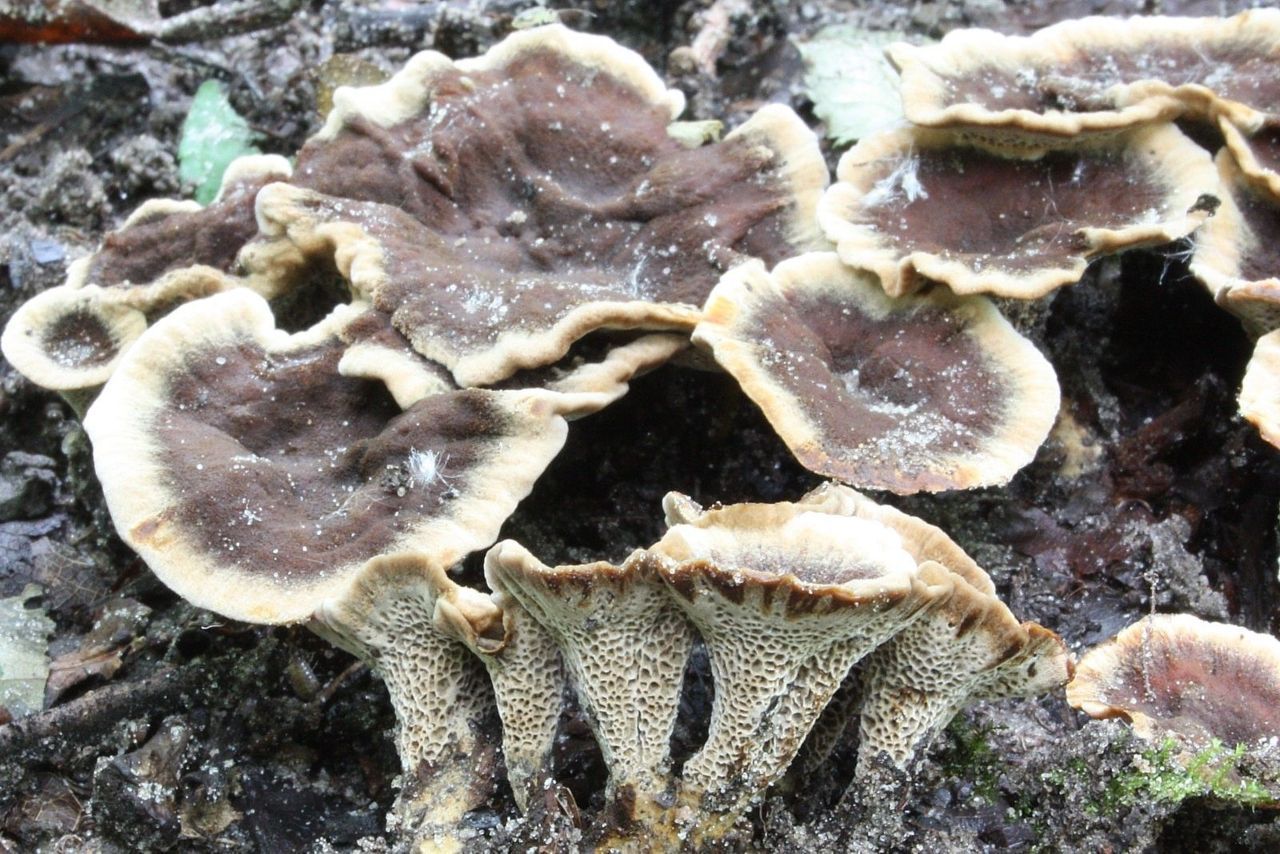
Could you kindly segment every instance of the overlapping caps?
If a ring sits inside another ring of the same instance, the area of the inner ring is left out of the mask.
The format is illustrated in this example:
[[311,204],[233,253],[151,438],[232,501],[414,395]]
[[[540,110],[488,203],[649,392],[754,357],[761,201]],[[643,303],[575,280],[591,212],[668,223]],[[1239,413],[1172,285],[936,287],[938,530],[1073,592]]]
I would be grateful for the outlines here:
[[[422,53],[382,86],[341,90],[324,127],[303,147],[293,165],[277,155],[242,158],[227,171],[219,196],[205,209],[191,202],[148,201],[69,273],[67,283],[30,299],[11,319],[2,338],[5,355],[23,374],[82,403],[123,366],[125,355],[182,303],[202,306],[189,322],[214,328],[259,295],[289,328],[333,342],[340,374],[381,382],[401,409],[431,395],[464,388],[539,389],[597,396],[560,404],[581,415],[622,393],[632,375],[663,363],[694,335],[741,382],[803,464],[822,475],[902,493],[1001,484],[1032,458],[1056,415],[1057,388],[1051,367],[982,298],[955,299],[942,292],[893,302],[872,293],[874,279],[844,270],[818,226],[817,206],[828,174],[813,133],[786,107],[768,105],[720,141],[702,142],[675,123],[684,103],[639,57],[606,39],[550,26],[516,33],[480,57],[455,62],[435,53]],[[345,305],[321,321],[315,305]]]
[[[907,293],[939,281],[958,293],[987,293],[1031,299],[1078,280],[1088,261],[1106,253],[1192,237],[1192,271],[1254,336],[1280,327],[1280,172],[1280,85],[1273,71],[1280,58],[1280,10],[1257,9],[1229,18],[1090,18],[1061,22],[1024,38],[982,30],[957,30],[932,46],[894,45],[887,53],[901,73],[904,113],[913,125],[862,140],[841,159],[836,182],[820,204],[819,219],[845,263],[874,273],[889,294]],[[1276,382],[1264,359],[1250,369],[1267,377],[1252,381],[1241,410],[1275,443],[1274,391],[1263,406],[1253,392]],[[1173,122],[1199,129],[1194,144]]]
[[[559,649],[572,686],[596,736],[610,771],[608,797],[653,840],[665,829],[696,844],[720,837],[786,770],[831,698],[848,679],[860,682],[861,706],[852,713],[859,732],[859,777],[879,757],[905,768],[964,705],[975,700],[1036,694],[1062,685],[1070,675],[1070,658],[1058,636],[1033,623],[1019,623],[996,596],[990,578],[939,529],[873,501],[846,487],[830,484],[793,503],[719,506],[705,510],[676,492],[664,500],[669,531],[656,545],[633,553],[624,563],[547,567],[513,541],[500,542],[486,557],[486,578],[520,626],[532,619]],[[669,744],[681,705],[681,678],[696,639],[706,647],[715,687],[708,736],[676,772]]]

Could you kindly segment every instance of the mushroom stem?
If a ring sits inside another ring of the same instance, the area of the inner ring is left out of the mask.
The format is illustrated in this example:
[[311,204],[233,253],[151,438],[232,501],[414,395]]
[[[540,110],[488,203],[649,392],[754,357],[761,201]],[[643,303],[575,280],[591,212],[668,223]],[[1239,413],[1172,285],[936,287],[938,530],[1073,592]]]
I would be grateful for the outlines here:
[[492,548],[486,558],[486,579],[500,595],[519,602],[553,636],[611,774],[605,796],[624,822],[662,812],[659,805],[671,787],[669,743],[677,712],[683,671],[692,647],[692,631],[636,553],[620,567],[603,562],[581,566],[547,567],[516,543],[507,540]]
[[560,717],[565,680],[560,654],[553,639],[513,597],[495,593],[491,599],[466,588],[457,589],[466,597],[437,599],[435,621],[440,628],[466,645],[487,669],[494,692],[503,733],[502,746],[508,778],[516,804],[525,813],[532,798],[542,790]]
[[437,602],[458,598],[460,588],[447,578],[443,569],[412,553],[373,558],[349,595],[322,605],[312,626],[319,634],[368,662],[384,680],[397,718],[395,741],[401,761],[404,782],[393,813],[398,832],[431,850],[455,850],[460,843],[456,825],[466,813],[482,804],[494,791],[497,765],[493,694],[481,664],[466,646],[436,627]]
[[927,604],[950,588],[948,575],[931,564],[920,566],[899,546],[897,535],[880,524],[810,511],[806,504],[738,505],[701,512],[682,496],[670,495],[664,503],[669,521],[679,522],[649,552],[677,604],[701,634],[709,654],[715,690],[710,728],[704,747],[685,764],[680,798],[695,844],[713,841],[728,832],[749,804],[782,775],[825,706],[856,662],[916,617]]

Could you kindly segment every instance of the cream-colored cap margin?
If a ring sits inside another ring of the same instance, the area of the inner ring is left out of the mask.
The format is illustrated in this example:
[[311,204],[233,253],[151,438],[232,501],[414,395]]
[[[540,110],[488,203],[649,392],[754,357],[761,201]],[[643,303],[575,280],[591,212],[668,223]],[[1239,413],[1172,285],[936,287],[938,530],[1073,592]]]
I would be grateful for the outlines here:
[[1264,186],[1273,197],[1280,201],[1280,173],[1263,165],[1257,157],[1250,141],[1250,134],[1226,118],[1220,118],[1218,124],[1219,128],[1223,135],[1226,147],[1234,158],[1239,170],[1251,180]]
[[1263,439],[1274,446],[1280,448],[1280,328],[1264,335],[1257,341],[1243,378],[1238,400],[1241,415],[1258,429]]
[[[345,596],[366,562],[333,567],[319,579],[295,584],[253,574],[221,562],[167,519],[178,500],[172,491],[173,476],[161,466],[165,452],[152,435],[154,421],[169,407],[164,395],[169,378],[183,371],[189,354],[234,341],[251,343],[278,355],[314,346],[336,336],[339,327],[359,316],[363,305],[339,306],[329,317],[307,331],[291,335],[276,328],[270,309],[261,297],[243,288],[179,308],[155,324],[129,351],[84,420],[94,448],[95,464],[116,529],[167,585],[194,604],[235,619],[263,623],[282,623],[307,619],[324,600]],[[448,503],[449,516],[419,521],[387,548],[387,552],[421,550],[446,567],[494,541],[500,527],[562,445],[568,432],[559,396],[538,390],[525,392],[489,392],[502,398],[509,412],[538,428],[508,440],[504,457],[478,490]]]
[[[61,391],[93,388],[107,381],[127,348],[147,327],[143,313],[127,305],[105,298],[102,289],[96,286],[75,287],[59,286],[38,294],[19,307],[11,317],[0,335],[0,352],[25,377],[41,387]],[[107,359],[86,367],[77,367],[57,358],[50,350],[47,339],[48,332],[60,319],[79,314],[97,323],[112,341],[114,351]]]
[[[817,218],[847,265],[875,272],[887,294],[898,296],[912,292],[927,278],[943,282],[957,294],[985,293],[1019,299],[1036,299],[1062,286],[1078,282],[1091,258],[1122,250],[1171,242],[1192,233],[1211,213],[1196,206],[1202,194],[1216,194],[1219,184],[1210,156],[1170,123],[1138,128],[1126,134],[1100,138],[1079,146],[1123,147],[1166,187],[1165,218],[1139,221],[1116,228],[1082,227],[1077,231],[1084,248],[1076,255],[1064,255],[1060,265],[1021,276],[994,268],[974,269],[969,263],[930,252],[911,250],[909,233],[901,243],[872,228],[850,221],[865,199],[892,170],[891,165],[912,157],[917,150],[973,145],[954,133],[920,128],[901,128],[866,138],[843,155],[837,168],[837,180],[820,200]],[[995,155],[1016,159],[1008,150],[985,147]]]
[[[1210,291],[1218,305],[1240,318],[1247,332],[1255,337],[1280,327],[1280,269],[1270,278],[1253,281],[1244,280],[1241,275],[1243,260],[1251,253],[1264,248],[1241,211],[1237,199],[1241,194],[1257,194],[1271,199],[1280,216],[1280,197],[1271,197],[1266,183],[1243,172],[1229,150],[1219,150],[1215,160],[1220,179],[1219,204],[1216,213],[1194,234],[1194,252],[1189,270]],[[1264,247],[1275,251],[1277,247]]]

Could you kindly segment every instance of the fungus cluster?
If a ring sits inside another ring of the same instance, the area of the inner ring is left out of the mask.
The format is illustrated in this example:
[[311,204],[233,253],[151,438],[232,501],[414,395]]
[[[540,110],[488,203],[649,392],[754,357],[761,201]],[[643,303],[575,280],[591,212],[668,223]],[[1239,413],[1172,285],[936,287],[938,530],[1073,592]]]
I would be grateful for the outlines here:
[[[730,505],[704,509],[685,496],[671,492],[664,501],[668,533],[622,563],[548,567],[511,540],[497,544],[486,556],[486,577],[491,587],[546,631],[560,650],[570,682],[590,722],[611,773],[607,796],[622,816],[643,823],[648,834],[669,832],[700,845],[720,837],[785,771],[841,686],[857,687],[862,704],[835,709],[840,727],[860,718],[859,775],[881,756],[906,769],[961,708],[977,699],[1033,695],[1064,685],[1070,674],[1071,660],[1059,637],[1034,623],[1019,623],[997,597],[989,577],[940,530],[837,484],[827,484],[794,503]],[[681,678],[696,641],[708,651],[715,696],[706,739],[675,775],[670,743],[679,710]]]
[[[904,113],[914,126],[863,139],[841,158],[836,182],[820,203],[819,220],[847,264],[875,272],[887,293],[900,294],[937,280],[957,292],[1032,299],[1078,280],[1089,260],[1107,253],[1190,238],[1191,271],[1254,337],[1280,327],[1280,258],[1276,254],[1280,229],[1279,87],[1272,70],[1280,57],[1280,10],[1256,9],[1229,18],[1099,17],[1065,21],[1021,38],[983,30],[957,30],[931,46],[893,45],[886,52],[901,74]],[[1260,343],[1241,402],[1243,412],[1274,445],[1277,428],[1264,413],[1275,404],[1257,396],[1272,380],[1271,363]],[[1199,126],[1195,143],[1179,127]]]
[[[377,667],[392,694],[405,779],[398,813],[413,835],[455,845],[458,820],[495,791],[500,756],[518,806],[526,807],[544,779],[565,693],[572,690],[610,769],[606,798],[623,837],[631,823],[701,842],[719,838],[782,776],[826,708],[832,732],[858,721],[858,779],[879,761],[906,769],[967,702],[1051,691],[1070,677],[1071,659],[1055,633],[1012,616],[988,575],[940,530],[834,483],[793,502],[704,508],[673,492],[664,503],[669,531],[622,562],[548,567],[514,541],[500,542],[485,554],[486,592],[458,584],[448,571],[498,539],[502,525],[565,443],[569,420],[589,416],[626,393],[628,381],[696,344],[737,381],[805,467],[849,485],[903,494],[1003,484],[1032,459],[1058,413],[1054,370],[982,294],[1035,298],[1077,279],[1095,256],[1196,235],[1198,270],[1225,305],[1269,329],[1265,270],[1276,201],[1265,180],[1268,91],[1256,69],[1276,51],[1276,14],[1230,19],[1199,44],[1185,22],[1153,23],[1149,39],[1104,39],[1117,53],[1075,47],[1098,20],[1023,40],[969,33],[928,49],[893,48],[914,127],[866,138],[843,156],[832,188],[815,136],[788,108],[767,106],[719,141],[695,139],[677,121],[684,99],[636,55],[609,40],[550,25],[516,33],[478,58],[455,61],[428,51],[380,86],[337,90],[328,120],[295,159],[248,157],[233,164],[212,204],[149,201],[69,273],[67,283],[23,305],[0,338],[6,357],[36,383],[94,400],[84,421],[116,528],[165,582],[193,602],[239,620],[303,622]],[[706,648],[715,690],[708,737],[681,766],[671,752],[684,673],[696,646]],[[1253,161],[1214,159],[1169,121],[1198,115],[1248,128]],[[1163,85],[1151,74],[1204,54],[1206,86]],[[1266,380],[1248,379],[1241,404],[1262,423],[1277,397]],[[328,313],[286,332],[284,318],[328,293],[341,295]],[[1210,229],[1232,221],[1246,238],[1230,243]],[[945,102],[922,107],[928,77]],[[1223,188],[1232,168],[1248,192]],[[1105,28],[1139,32],[1137,19]]]

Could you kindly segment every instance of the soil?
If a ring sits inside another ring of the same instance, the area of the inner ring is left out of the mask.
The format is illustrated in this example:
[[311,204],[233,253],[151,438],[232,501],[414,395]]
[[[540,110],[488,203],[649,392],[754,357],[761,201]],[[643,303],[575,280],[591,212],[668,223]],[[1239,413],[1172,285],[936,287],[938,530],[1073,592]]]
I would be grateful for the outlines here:
[[[385,828],[398,774],[387,694],[370,670],[301,628],[241,625],[192,608],[165,588],[115,536],[94,479],[87,440],[70,405],[0,364],[0,598],[40,584],[41,606],[56,623],[49,650],[54,666],[43,711],[0,727],[0,851],[378,851],[394,845]],[[1077,654],[1150,611],[1186,611],[1264,631],[1280,629],[1276,526],[1280,457],[1236,413],[1235,395],[1251,345],[1241,329],[1188,274],[1175,248],[1097,262],[1081,283],[1035,303],[1001,306],[1052,361],[1063,385],[1065,425],[1008,487],[892,501],[949,531],[991,574],[1014,613],[1057,630]],[[394,0],[311,0],[239,36],[224,22],[179,43],[0,45],[0,321],[33,294],[62,282],[68,262],[87,253],[143,199],[190,193],[178,179],[175,154],[185,110],[202,80],[220,78],[266,151],[289,155],[319,126],[317,69],[334,53],[350,53],[388,72],[420,48],[472,55],[504,36],[527,1],[405,3]],[[908,786],[886,774],[884,789],[838,798],[851,774],[851,744],[804,780],[789,781],[752,816],[737,845],[759,851],[1211,851],[1280,849],[1277,815],[1204,798],[1110,797],[1140,771],[1143,745],[1119,722],[1086,722],[1058,693],[1035,700],[975,705],[960,715]],[[568,446],[504,530],[548,563],[616,559],[660,537],[662,495],[674,488],[703,502],[794,499],[820,481],[797,465],[752,404],[723,376],[670,365],[638,381],[624,400],[573,425]],[[933,35],[975,24],[1015,33],[1087,13],[1230,14],[1250,4],[1223,0],[942,0],[909,4],[755,0],[729,4],[729,37],[712,76],[672,57],[702,26],[704,2],[587,2],[565,3],[567,24],[613,37],[637,50],[689,95],[689,118],[738,122],[764,102],[787,102],[818,127],[801,86],[802,66],[793,42],[833,22]],[[580,836],[562,796],[519,818],[507,791],[469,818],[476,850],[576,851]],[[598,809],[605,771],[581,716],[569,715],[558,749],[557,773],[583,815]],[[710,703],[704,662],[691,670],[677,750],[697,745]],[[165,15],[208,5],[197,0],[161,0]]]

